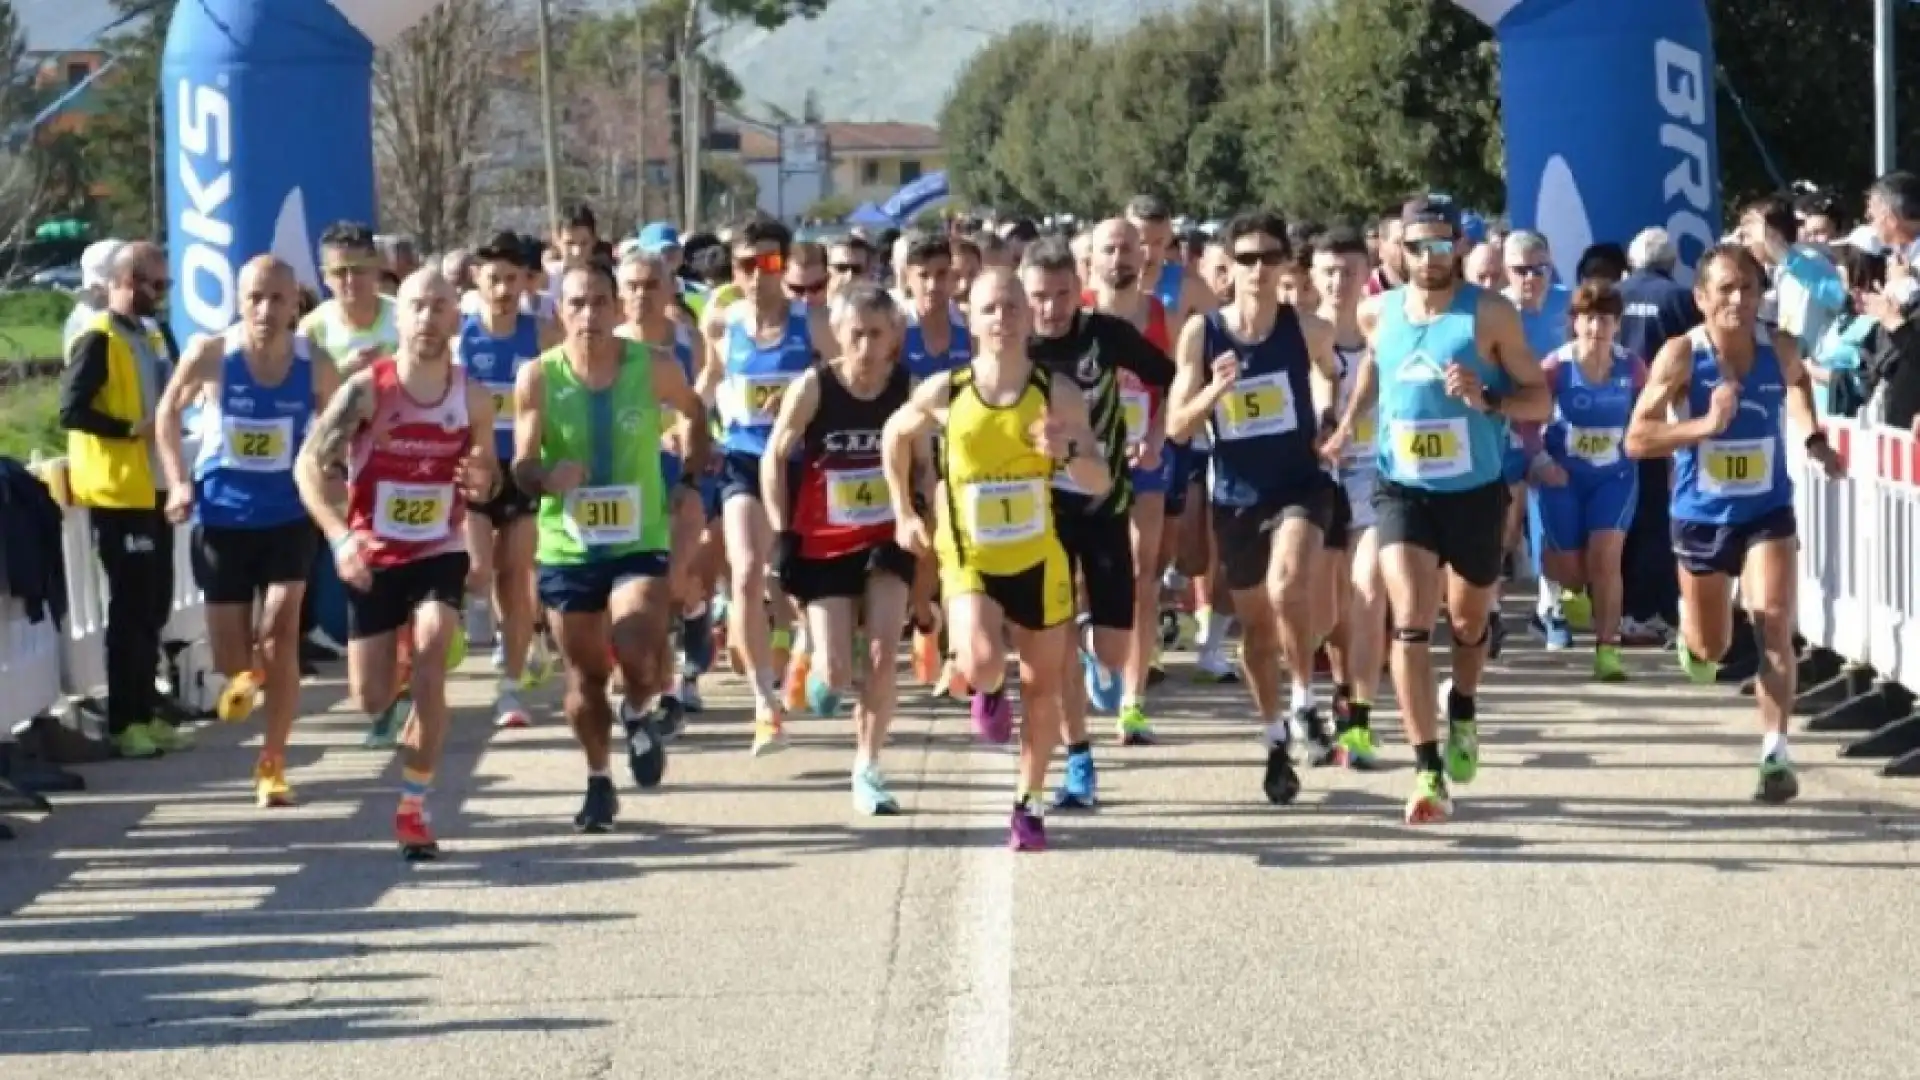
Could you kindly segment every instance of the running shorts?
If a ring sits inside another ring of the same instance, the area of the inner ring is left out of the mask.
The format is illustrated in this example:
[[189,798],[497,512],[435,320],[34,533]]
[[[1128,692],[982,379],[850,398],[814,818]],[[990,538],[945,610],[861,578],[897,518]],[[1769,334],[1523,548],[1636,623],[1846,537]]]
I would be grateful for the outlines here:
[[447,552],[395,566],[377,568],[372,571],[368,590],[361,592],[350,586],[345,587],[349,639],[353,640],[376,637],[397,631],[409,622],[418,608],[429,603],[441,603],[457,611],[462,609],[466,595],[470,561],[467,552]]
[[524,493],[513,480],[510,470],[502,470],[501,487],[494,497],[484,502],[468,502],[469,509],[486,518],[496,528],[503,528],[519,520],[532,517],[537,512],[538,500]]
[[611,593],[627,582],[639,578],[665,578],[669,569],[668,552],[643,551],[628,553],[604,560],[565,566],[539,566],[537,572],[537,590],[542,607],[564,614],[592,614],[607,612]]
[[1322,534],[1321,543],[1335,519],[1338,490],[1331,477],[1319,472],[1317,482],[1283,498],[1270,498],[1250,506],[1227,506],[1216,503],[1211,507],[1213,535],[1225,584],[1231,592],[1261,588],[1268,579],[1272,558],[1272,538],[1285,520],[1304,519]]
[[1537,548],[1550,552],[1583,552],[1594,533],[1610,530],[1624,532],[1630,529],[1638,501],[1638,472],[1636,468],[1621,475],[1582,483],[1572,480],[1561,486],[1536,486],[1531,491],[1532,510],[1541,530]]
[[1797,522],[1794,508],[1787,504],[1750,521],[1726,525],[1690,522],[1675,518],[1670,523],[1671,538],[1679,566],[1685,572],[1698,576],[1719,574],[1737,578],[1742,574],[1747,554],[1753,546],[1768,541],[1796,538]]
[[1166,494],[1170,489],[1174,468],[1174,447],[1171,443],[1162,446],[1161,457],[1156,467],[1152,469],[1135,468],[1131,470],[1132,485],[1135,496],[1158,494]]
[[730,450],[722,454],[719,481],[719,497],[722,505],[737,497],[744,496],[759,500],[762,496],[760,473],[761,455],[752,455]]
[[1499,581],[1504,555],[1505,521],[1511,493],[1504,480],[1461,491],[1441,492],[1411,487],[1381,478],[1377,483],[1374,498],[1378,542],[1382,550],[1392,544],[1407,544],[1433,553],[1471,586],[1482,588],[1490,587]]
[[1084,586],[1089,623],[1097,627],[1130,631],[1134,622],[1135,567],[1131,547],[1130,520],[1125,514],[1057,512],[1055,516],[1057,532],[1068,559],[1069,573],[1076,575]]
[[1190,498],[1190,487],[1201,486],[1203,500],[1210,454],[1207,450],[1196,449],[1190,444],[1169,444],[1174,454],[1174,467],[1166,497],[1166,512],[1169,517],[1176,517],[1184,513]]
[[889,539],[867,548],[841,556],[821,559],[792,558],[783,569],[780,580],[785,591],[803,605],[836,598],[859,599],[866,595],[868,583],[875,574],[884,573],[910,585],[914,580],[916,561],[912,555]]
[[271,585],[308,582],[319,547],[319,533],[310,520],[303,518],[295,522],[258,529],[196,525],[193,530],[190,554],[194,580],[208,604],[250,604]]
[[941,594],[948,599],[967,594],[983,595],[998,605],[1007,621],[1024,630],[1040,631],[1065,623],[1074,617],[1074,592],[1064,549],[1056,542],[1045,558],[1024,571],[1006,575],[982,574],[965,565],[948,565],[943,557],[940,573]]

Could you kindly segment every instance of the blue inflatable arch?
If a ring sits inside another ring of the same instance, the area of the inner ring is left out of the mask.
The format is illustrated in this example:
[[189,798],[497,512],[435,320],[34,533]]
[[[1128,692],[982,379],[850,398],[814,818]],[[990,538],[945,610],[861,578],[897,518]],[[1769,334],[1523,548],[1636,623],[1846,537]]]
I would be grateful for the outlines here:
[[[319,287],[314,255],[319,231],[337,220],[375,221],[370,78],[374,50],[426,15],[437,0],[185,0],[176,8],[163,59],[173,324],[182,335],[223,332],[236,318],[236,265],[268,249],[292,263],[304,284]],[[1647,224],[1664,224],[1680,243],[1688,266],[1715,237],[1719,223],[1711,35],[1704,0],[1455,0],[1496,30],[1500,46],[1510,215],[1516,226],[1539,228],[1549,236],[1564,279],[1585,247],[1598,238],[1625,242]]]

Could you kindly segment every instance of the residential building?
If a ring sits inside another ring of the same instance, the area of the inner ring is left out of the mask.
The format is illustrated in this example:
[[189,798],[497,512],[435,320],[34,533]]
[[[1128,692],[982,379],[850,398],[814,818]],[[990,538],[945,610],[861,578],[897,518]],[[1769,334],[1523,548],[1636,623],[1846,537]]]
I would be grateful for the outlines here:
[[829,123],[824,125],[828,157],[831,164],[829,191],[857,203],[866,202],[882,203],[897,190],[926,174],[945,169],[945,154],[937,128],[922,124],[881,122],[877,123]]

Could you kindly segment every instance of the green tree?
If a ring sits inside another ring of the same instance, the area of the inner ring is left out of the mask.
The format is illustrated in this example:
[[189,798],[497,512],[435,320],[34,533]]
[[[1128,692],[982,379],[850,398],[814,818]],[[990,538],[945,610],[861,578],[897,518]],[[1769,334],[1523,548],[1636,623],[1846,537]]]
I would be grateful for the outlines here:
[[948,158],[949,181],[956,200],[970,205],[1011,208],[1021,198],[1016,183],[993,161],[1012,101],[1020,96],[1023,87],[1049,64],[1047,60],[1059,36],[1046,24],[1028,23],[1017,26],[973,55],[960,73],[940,113],[938,123]]
[[162,142],[163,126],[159,91],[161,59],[176,0],[112,0],[115,11],[129,20],[99,43],[102,51],[115,58],[114,68],[96,83],[94,106],[79,140],[87,174],[101,191],[97,210],[102,227],[111,235],[165,237],[164,196],[165,166]]

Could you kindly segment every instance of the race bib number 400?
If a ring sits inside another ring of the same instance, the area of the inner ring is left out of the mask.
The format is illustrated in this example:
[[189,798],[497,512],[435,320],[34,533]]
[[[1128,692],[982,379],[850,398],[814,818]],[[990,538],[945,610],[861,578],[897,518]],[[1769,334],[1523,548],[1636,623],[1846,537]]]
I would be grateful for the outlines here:
[[1574,456],[1595,467],[1609,467],[1621,461],[1621,449],[1624,437],[1624,430],[1619,428],[1591,428],[1574,426],[1569,428],[1567,434],[1568,451]]
[[426,543],[444,539],[449,535],[454,489],[452,484],[411,484],[383,481],[376,488],[375,536],[385,539],[413,543]]
[[229,416],[225,418],[225,435],[229,452],[229,462],[236,469],[253,472],[282,472],[291,468],[293,452],[292,439],[293,420],[285,417],[267,420],[256,420]]
[[1285,434],[1297,430],[1298,420],[1285,374],[1278,372],[1239,381],[1218,403],[1219,438],[1224,441]]
[[634,485],[606,485],[580,488],[568,494],[565,505],[565,518],[571,530],[581,543],[590,546],[603,546],[638,543],[641,534],[640,503],[639,488]]
[[1006,546],[1038,537],[1044,532],[1043,516],[1047,506],[1044,482],[1037,479],[999,482],[976,482],[968,485],[966,491],[970,525],[969,533],[974,543],[982,547]]
[[888,490],[881,468],[829,471],[826,478],[828,524],[840,527],[866,527],[891,522],[894,518]]
[[1700,447],[1699,489],[1706,494],[1738,497],[1764,493],[1771,488],[1777,441],[1770,438],[1738,440],[1710,439]]
[[1397,420],[1391,424],[1391,460],[1395,479],[1432,480],[1453,478],[1467,474],[1473,466],[1472,450],[1464,417],[1438,420]]

